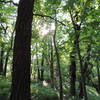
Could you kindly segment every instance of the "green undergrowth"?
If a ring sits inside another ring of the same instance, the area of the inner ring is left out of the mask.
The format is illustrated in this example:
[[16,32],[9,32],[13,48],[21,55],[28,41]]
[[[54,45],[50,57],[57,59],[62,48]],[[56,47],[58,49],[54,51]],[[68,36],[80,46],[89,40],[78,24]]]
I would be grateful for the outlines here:
[[100,94],[98,94],[96,90],[94,88],[87,86],[87,91],[89,100],[100,100]]
[[[87,86],[87,90],[88,100],[100,100],[100,94],[98,94],[96,90],[94,90],[96,89],[89,86]],[[80,99],[78,95],[79,94],[78,91],[80,90],[77,90],[77,94],[76,95],[78,96],[70,98],[69,96],[69,100],[83,100],[85,99]]]
[[8,96],[10,92],[10,82],[4,77],[0,77],[0,100],[8,100]]
[[[58,92],[57,91],[53,89],[48,86],[43,86],[42,83],[38,83],[32,82],[31,85],[31,90],[32,100],[58,100]],[[10,88],[11,82],[8,81],[10,80],[6,80],[8,79],[4,77],[0,77],[0,100],[8,100],[9,92],[10,94]],[[87,88],[88,100],[100,100],[100,94],[97,93],[96,89],[93,88],[89,86],[87,86]],[[65,95],[65,100],[82,100],[80,99],[79,99],[78,95],[79,93],[79,89],[76,90],[77,97],[76,95],[76,97],[72,97],[71,99],[70,95],[69,97],[70,93],[68,89],[65,89],[64,93]]]
[[46,87],[41,84],[37,83],[32,83],[31,87],[32,89],[31,88],[32,92],[32,96],[33,100],[58,100],[58,96],[57,92],[53,89],[49,87]]

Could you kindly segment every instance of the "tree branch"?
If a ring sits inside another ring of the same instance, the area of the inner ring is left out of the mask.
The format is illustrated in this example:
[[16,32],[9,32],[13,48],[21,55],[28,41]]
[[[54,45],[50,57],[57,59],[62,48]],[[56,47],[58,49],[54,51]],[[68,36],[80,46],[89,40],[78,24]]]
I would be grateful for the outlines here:
[[[58,20],[58,19],[48,15],[36,14],[32,14],[35,16],[46,17],[52,19],[61,24],[64,26],[65,26],[67,25],[62,22]],[[0,0],[1,3],[9,4],[8,3],[12,4],[16,6],[18,6],[18,3],[14,3],[14,2],[10,0],[11,1]]]
[[18,4],[10,0],[11,1],[0,0],[0,2],[5,4],[9,4],[9,3],[14,5],[17,6],[18,6]]
[[61,24],[64,26],[65,26],[67,25],[57,19],[51,16],[47,15],[37,14],[32,14],[35,16],[46,17],[52,19]]

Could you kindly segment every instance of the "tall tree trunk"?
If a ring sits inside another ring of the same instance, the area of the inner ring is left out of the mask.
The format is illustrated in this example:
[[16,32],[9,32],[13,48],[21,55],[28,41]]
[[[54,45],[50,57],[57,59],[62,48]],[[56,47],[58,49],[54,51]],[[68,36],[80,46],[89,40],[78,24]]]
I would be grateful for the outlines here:
[[41,66],[41,81],[45,80],[44,79],[44,67],[43,69],[44,65],[44,52],[42,53]]
[[[84,93],[83,93],[83,86],[82,86],[82,82],[81,81],[79,82],[79,89],[81,90],[79,91],[79,98],[83,98]],[[81,79],[80,79],[81,80]]]
[[[83,69],[84,77],[84,83],[86,83],[86,81],[89,77],[89,66],[90,54],[91,48],[91,44],[89,44],[87,48],[87,56],[85,60],[84,61]],[[83,98],[84,94],[83,91],[82,82],[80,82],[80,87],[79,85],[80,89],[80,93],[79,94],[80,98]]]
[[37,42],[36,45],[36,53],[37,65],[38,69],[37,67],[37,79],[39,82],[40,78],[40,74],[39,63],[38,54],[37,50],[38,52],[37,47]]
[[[76,38],[76,47],[79,60],[80,67],[81,75],[81,81],[83,90],[84,98],[86,100],[88,100],[86,89],[85,79],[84,75],[83,66],[82,60],[80,52],[79,41],[80,34],[80,30],[75,30]],[[75,27],[76,27],[76,26],[75,25]]]
[[11,36],[10,48],[8,48],[8,49],[5,60],[4,70],[3,74],[6,78],[7,67],[9,56],[11,49],[12,51],[13,45],[13,40],[15,28],[14,29]]
[[71,96],[75,96],[76,86],[75,88],[76,76],[76,65],[75,58],[76,60],[74,51],[72,51],[70,55],[71,60],[70,71],[70,92]]
[[57,26],[57,22],[55,22],[55,30],[53,38],[54,45],[56,57],[57,61],[57,65],[59,76],[59,87],[60,89],[59,90],[60,100],[63,100],[63,92],[62,79],[61,69],[60,64],[60,60],[59,56],[60,58],[58,50],[56,43],[56,36]]
[[0,74],[3,74],[3,70],[4,60],[4,44],[2,42],[1,46],[0,59]]
[[[0,63],[0,67],[1,69],[0,70],[3,76],[4,72],[4,67],[3,69],[4,65],[4,52],[5,54],[4,49],[4,44],[6,43],[1,43],[1,50]],[[5,26],[2,24],[1,25],[4,32],[3,34],[5,38],[6,36],[6,35],[8,27],[7,25]]]
[[13,59],[12,77],[12,82],[11,93],[10,100],[31,100],[30,87],[30,77],[31,55],[31,30],[32,26],[33,10],[33,6],[34,0],[20,0],[18,8],[18,14],[16,23],[15,34],[16,32],[14,44]]
[[10,50],[8,50],[6,55],[4,68],[3,74],[6,78],[7,67],[8,61]]
[[[80,36],[81,24],[77,25],[79,24],[75,23],[76,22],[75,19],[72,14],[71,10],[69,8],[69,11],[72,22],[74,28],[75,34],[75,43],[76,41],[75,46],[79,60],[80,67],[81,75],[81,82],[83,90],[84,98],[86,100],[88,100],[86,89],[86,87],[85,84],[86,86],[85,82],[84,77],[85,79],[83,69],[83,65],[81,56],[80,49],[79,40]],[[77,18],[79,17],[77,16],[76,16]]]
[[51,42],[51,48],[50,61],[50,71],[51,83],[51,87],[54,88],[54,72],[53,59],[53,50],[52,39]]

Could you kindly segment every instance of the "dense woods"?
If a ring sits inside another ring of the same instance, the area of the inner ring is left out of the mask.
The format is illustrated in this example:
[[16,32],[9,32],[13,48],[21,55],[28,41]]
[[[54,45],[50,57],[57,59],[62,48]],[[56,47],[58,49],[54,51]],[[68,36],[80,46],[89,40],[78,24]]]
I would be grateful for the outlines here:
[[0,0],[0,100],[100,100],[100,0]]

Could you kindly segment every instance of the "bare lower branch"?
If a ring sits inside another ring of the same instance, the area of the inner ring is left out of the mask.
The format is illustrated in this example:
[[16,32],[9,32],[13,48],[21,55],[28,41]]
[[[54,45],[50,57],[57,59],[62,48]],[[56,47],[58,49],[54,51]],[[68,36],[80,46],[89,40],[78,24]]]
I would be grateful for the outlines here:
[[57,19],[53,17],[48,15],[38,14],[32,14],[35,16],[46,17],[52,19],[61,24],[64,26],[65,26],[67,25]]
[[10,0],[11,1],[0,0],[1,3],[9,4],[9,3],[14,5],[17,6],[18,6],[18,4]]

